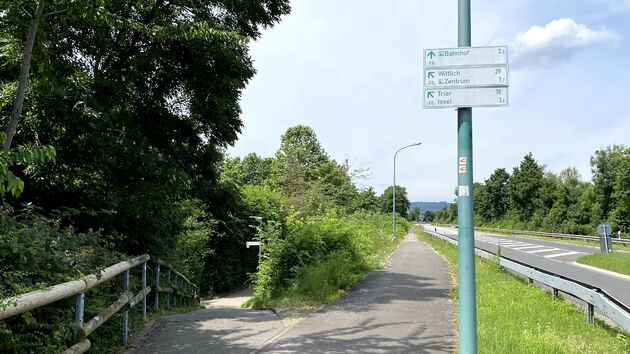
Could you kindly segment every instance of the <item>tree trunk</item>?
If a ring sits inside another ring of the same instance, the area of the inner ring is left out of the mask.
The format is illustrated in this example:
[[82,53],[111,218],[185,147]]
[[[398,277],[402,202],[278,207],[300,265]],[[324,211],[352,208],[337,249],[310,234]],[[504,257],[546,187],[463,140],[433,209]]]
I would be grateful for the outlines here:
[[16,99],[13,108],[10,122],[6,130],[6,140],[3,147],[4,151],[9,151],[16,130],[17,124],[22,112],[26,86],[28,79],[30,68],[30,64],[36,35],[39,23],[43,16],[43,12],[45,5],[45,0],[40,0],[36,12],[35,16],[31,18],[31,22],[25,45],[23,58],[21,66]]

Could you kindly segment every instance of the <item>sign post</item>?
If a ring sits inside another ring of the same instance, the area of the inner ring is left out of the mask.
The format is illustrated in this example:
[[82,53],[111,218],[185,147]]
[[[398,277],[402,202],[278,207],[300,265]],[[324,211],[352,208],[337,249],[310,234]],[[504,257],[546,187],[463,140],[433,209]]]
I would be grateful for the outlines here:
[[471,47],[471,15],[470,0],[458,0],[458,48],[424,49],[423,105],[426,109],[449,108],[457,108],[458,174],[457,202],[458,206],[458,257],[460,353],[477,353],[477,332],[475,271],[473,202],[474,198],[473,177],[472,124],[472,107],[506,107],[509,103],[508,87],[509,83],[508,50],[507,46]]
[[[459,298],[460,312],[459,316],[460,330],[460,353],[477,353],[476,287],[475,278],[473,200],[473,162],[472,139],[472,108],[468,107],[464,108],[459,107],[457,111],[458,121],[458,158],[459,162],[458,177],[458,266]],[[471,27],[470,0],[459,0],[458,9],[458,47],[471,47]]]
[[[459,162],[465,161],[463,173],[458,173],[458,192],[467,191],[466,195],[458,195],[457,201],[458,205],[458,264],[459,298],[460,312],[459,316],[460,330],[460,353],[477,353],[476,289],[475,278],[473,201],[473,177],[472,164],[473,160],[472,141],[472,108],[467,107],[457,109],[458,123],[458,154]],[[458,7],[458,47],[471,47],[471,27],[470,0],[459,0]]]

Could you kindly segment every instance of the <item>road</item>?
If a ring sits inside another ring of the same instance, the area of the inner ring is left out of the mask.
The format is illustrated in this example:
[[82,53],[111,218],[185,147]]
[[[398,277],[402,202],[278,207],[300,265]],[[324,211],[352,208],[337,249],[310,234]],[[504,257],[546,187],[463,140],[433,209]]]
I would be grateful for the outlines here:
[[[609,273],[601,272],[586,268],[575,263],[576,259],[584,255],[599,252],[597,248],[544,240],[521,237],[507,236],[475,231],[475,246],[495,254],[500,246],[502,255],[525,264],[582,282],[602,289],[626,305],[630,307],[630,278],[626,276],[616,276]],[[457,239],[457,228],[424,225],[430,230],[434,230],[453,239]]]
[[232,303],[227,302],[209,309],[165,317],[161,319],[125,353],[131,354],[176,353],[351,353],[451,353],[456,350],[457,336],[455,323],[456,313],[449,294],[453,287],[453,279],[444,260],[426,245],[416,240],[415,235],[411,234],[406,236],[392,256],[388,268],[371,273],[343,296],[292,326],[287,326],[276,316],[267,311],[257,311],[239,308]]

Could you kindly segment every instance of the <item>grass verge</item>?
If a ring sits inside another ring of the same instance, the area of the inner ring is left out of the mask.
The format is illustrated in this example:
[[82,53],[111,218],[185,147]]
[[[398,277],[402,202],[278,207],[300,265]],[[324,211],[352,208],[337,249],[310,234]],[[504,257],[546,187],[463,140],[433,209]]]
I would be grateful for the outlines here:
[[630,275],[630,254],[613,253],[605,254],[598,253],[594,254],[583,256],[577,259],[578,263],[584,264],[608,270],[616,272],[623,274]]
[[[630,336],[626,333],[610,327],[597,319],[595,325],[588,325],[584,316],[574,305],[563,301],[553,301],[549,294],[534,286],[527,285],[524,281],[504,271],[495,263],[476,258],[477,307],[478,325],[478,353],[630,353]],[[447,260],[454,274],[457,274],[457,249],[448,243],[430,236],[418,229],[418,238],[427,243]],[[454,290],[453,295],[457,301],[458,292]]]

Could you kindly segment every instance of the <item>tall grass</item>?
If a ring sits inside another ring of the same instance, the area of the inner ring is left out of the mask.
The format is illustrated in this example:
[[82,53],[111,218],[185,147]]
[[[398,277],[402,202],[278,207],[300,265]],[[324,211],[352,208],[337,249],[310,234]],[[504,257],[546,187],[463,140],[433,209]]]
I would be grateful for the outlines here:
[[[564,301],[555,301],[545,292],[534,286],[528,285],[518,278],[504,271],[495,263],[477,258],[476,264],[477,307],[478,321],[478,353],[596,353],[630,353],[630,335],[598,321],[593,325],[587,324],[584,314],[573,305]],[[450,244],[419,231],[419,239],[429,244],[439,253],[447,259],[453,273],[457,275],[457,249]],[[453,296],[456,300],[458,292],[454,291]]]
[[256,308],[301,307],[308,307],[330,302],[349,289],[369,272],[385,264],[388,256],[408,230],[408,222],[400,220],[396,239],[391,236],[391,218],[385,214],[358,213],[347,216],[339,216],[334,210],[324,216],[299,220],[289,217],[283,229],[278,225],[268,225],[261,231],[261,240],[263,244],[263,256],[258,272],[254,275],[255,293],[251,305]]

